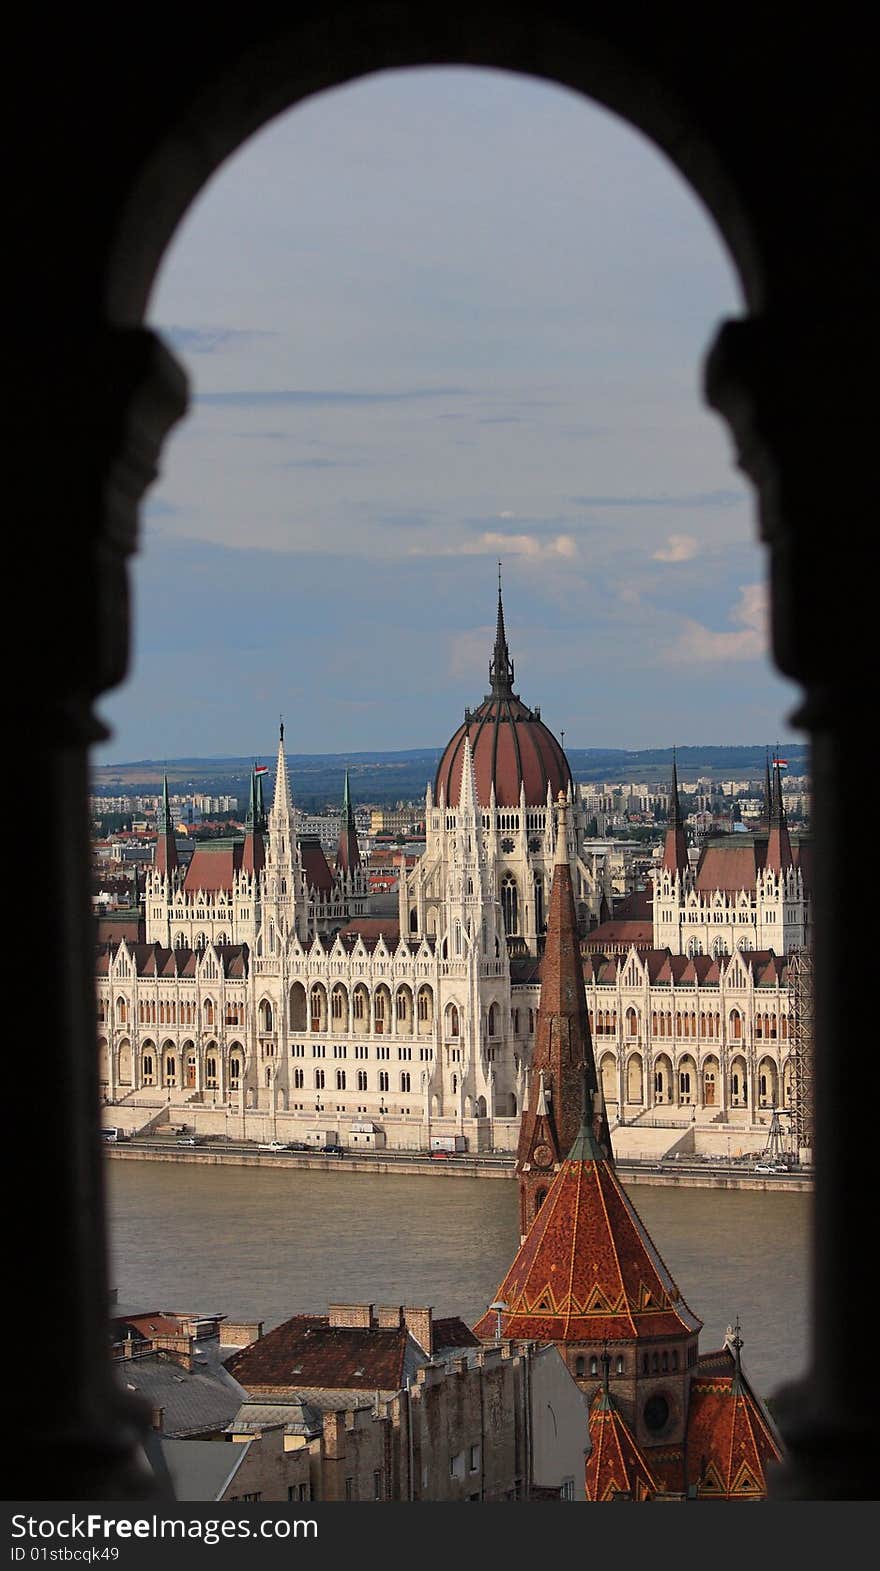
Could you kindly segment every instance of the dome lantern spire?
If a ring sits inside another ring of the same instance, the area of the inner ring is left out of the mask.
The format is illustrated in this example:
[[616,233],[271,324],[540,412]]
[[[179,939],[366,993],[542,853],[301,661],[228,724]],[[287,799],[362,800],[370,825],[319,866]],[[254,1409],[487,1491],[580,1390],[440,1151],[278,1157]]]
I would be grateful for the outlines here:
[[514,665],[510,658],[505,632],[503,608],[501,574],[501,563],[499,559],[498,566],[498,600],[496,634],[493,656],[489,666],[491,692],[494,697],[510,697],[513,693]]

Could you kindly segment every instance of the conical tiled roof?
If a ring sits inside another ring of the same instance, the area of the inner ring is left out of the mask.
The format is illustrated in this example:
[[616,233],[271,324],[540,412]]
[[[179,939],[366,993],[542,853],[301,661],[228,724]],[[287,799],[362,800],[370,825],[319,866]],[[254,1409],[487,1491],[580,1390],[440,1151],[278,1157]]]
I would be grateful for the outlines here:
[[[501,1334],[507,1338],[562,1342],[600,1342],[698,1333],[702,1323],[689,1309],[586,1120],[567,1158],[561,1166],[494,1300],[508,1305],[501,1318]],[[489,1312],[474,1327],[476,1334],[490,1341],[496,1334],[496,1312]]]
[[590,1407],[589,1426],[591,1449],[585,1467],[585,1489],[587,1500],[593,1502],[608,1502],[621,1497],[635,1501],[647,1501],[659,1492],[660,1487],[633,1435],[608,1392],[603,1389],[595,1397]]
[[687,1437],[688,1484],[698,1499],[756,1499],[767,1495],[766,1467],[781,1460],[781,1447],[767,1413],[749,1385],[738,1360],[725,1348],[719,1353],[701,1358],[690,1389]]

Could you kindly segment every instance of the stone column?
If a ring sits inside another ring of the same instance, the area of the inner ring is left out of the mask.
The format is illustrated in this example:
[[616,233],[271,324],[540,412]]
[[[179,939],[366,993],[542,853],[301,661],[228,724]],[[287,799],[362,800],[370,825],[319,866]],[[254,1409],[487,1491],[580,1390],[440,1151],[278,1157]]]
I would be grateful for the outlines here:
[[[22,709],[7,722],[11,734],[26,735],[34,778],[39,779],[43,833],[11,846],[13,885],[52,890],[43,918],[43,943],[21,946],[22,991],[42,999],[44,1075],[54,1094],[43,1099],[39,1142],[11,1123],[4,1144],[7,1179],[28,1204],[9,1207],[5,1248],[19,1280],[51,1280],[51,1291],[30,1295],[27,1330],[33,1347],[49,1347],[64,1325],[64,1358],[10,1360],[6,1396],[21,1418],[3,1479],[9,1499],[34,1500],[50,1497],[59,1478],[69,1500],[138,1500],[163,1494],[143,1452],[152,1419],[147,1406],[125,1392],[112,1376],[108,1333],[108,1287],[94,996],[94,923],[90,894],[88,747],[107,734],[92,712],[96,695],[123,680],[128,660],[127,556],[135,547],[137,501],[154,476],[159,441],[185,406],[185,379],[176,364],[149,331],[105,331],[87,337],[80,320],[72,315],[56,338],[41,340],[42,324],[33,324],[30,379],[16,386],[16,418],[28,473],[16,521],[17,577],[39,587],[41,626],[74,633],[44,647],[52,668],[13,694]],[[126,1029],[135,1052],[135,1022]],[[41,360],[53,375],[36,373]]]
[[869,523],[876,497],[876,400],[858,296],[858,279],[849,293],[838,274],[815,304],[817,315],[786,314],[784,287],[776,295],[776,314],[723,324],[706,364],[708,401],[725,415],[734,436],[741,465],[758,487],[760,533],[769,551],[773,655],[778,668],[799,682],[807,697],[794,718],[810,735],[814,842],[814,1054],[815,1184],[811,1271],[812,1343],[806,1376],[777,1395],[776,1408],[790,1458],[770,1487],[775,1497],[803,1499],[876,1499],[879,1462],[874,1384],[862,1360],[845,1345],[857,1306],[873,1303],[874,1256],[864,1210],[877,1182],[872,1141],[853,1137],[850,1117],[853,1084],[869,1076],[869,1045],[860,1029],[864,959],[852,922],[852,790],[863,760],[863,736],[869,712],[860,680],[865,636],[876,625],[875,576],[860,570],[876,545]]

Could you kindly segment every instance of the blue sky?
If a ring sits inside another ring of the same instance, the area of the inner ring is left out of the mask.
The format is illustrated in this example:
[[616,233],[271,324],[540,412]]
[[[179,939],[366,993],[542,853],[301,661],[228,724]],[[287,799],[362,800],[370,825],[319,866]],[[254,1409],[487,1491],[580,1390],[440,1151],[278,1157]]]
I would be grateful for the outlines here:
[[666,158],[623,122],[565,90],[514,75],[453,69],[383,73],[310,100],[265,129],[219,171],[186,216],[158,275],[148,319],[175,348],[191,376],[192,412],[166,443],[162,475],[146,500],[141,553],[134,561],[133,673],[101,706],[114,734],[96,760],[270,751],[282,712],[293,751],[335,752],[441,745],[485,689],[495,613],[496,559],[503,559],[507,626],[520,692],[573,747],[755,742],[784,736],[797,691],[769,669],[764,571],[751,500],[721,423],[700,402],[701,359],[720,319],[742,312],[736,277],[706,214]]

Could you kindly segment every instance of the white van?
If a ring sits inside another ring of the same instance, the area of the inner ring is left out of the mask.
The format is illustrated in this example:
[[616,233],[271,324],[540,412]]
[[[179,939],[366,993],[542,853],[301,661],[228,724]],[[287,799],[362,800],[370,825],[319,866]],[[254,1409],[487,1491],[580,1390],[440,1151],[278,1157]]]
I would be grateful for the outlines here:
[[102,1138],[105,1142],[112,1143],[116,1143],[125,1139],[125,1134],[122,1128],[113,1126],[102,1128],[101,1133]]

